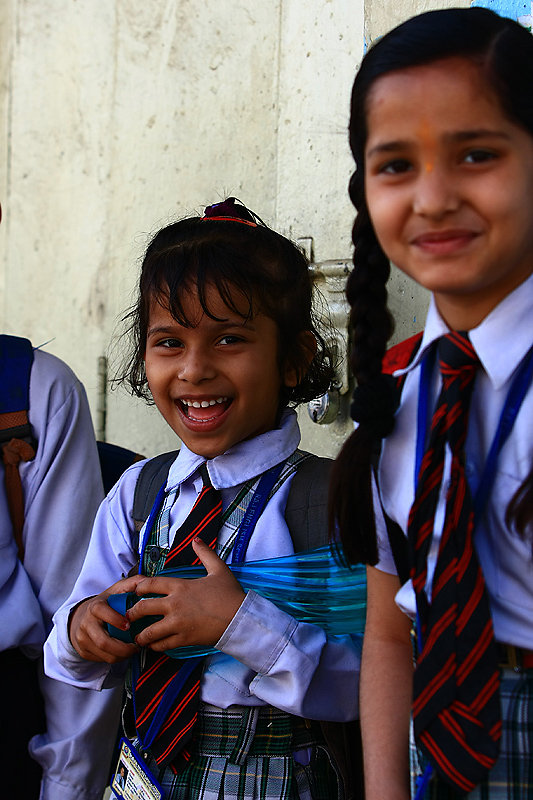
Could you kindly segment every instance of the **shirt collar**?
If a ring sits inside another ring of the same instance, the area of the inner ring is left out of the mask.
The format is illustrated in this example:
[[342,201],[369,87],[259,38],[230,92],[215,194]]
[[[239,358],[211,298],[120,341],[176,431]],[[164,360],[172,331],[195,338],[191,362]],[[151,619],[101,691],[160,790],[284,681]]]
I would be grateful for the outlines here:
[[[480,324],[469,332],[470,338],[482,365],[495,390],[500,389],[509,379],[533,344],[533,328],[531,321],[533,310],[533,274],[503,299]],[[400,376],[413,370],[418,366],[433,343],[440,337],[449,333],[449,329],[439,313],[432,295],[420,348],[412,362],[407,368],[395,371],[394,376]]]
[[[224,453],[207,462],[208,473],[214,487],[220,489],[236,486],[261,474],[273,466],[283,461],[291,455],[300,443],[300,432],[296,412],[291,409],[285,409],[282,413],[279,427],[237,444]],[[189,450],[186,445],[182,444],[177,458],[170,467],[167,483],[167,492],[172,490],[192,476],[205,459]]]

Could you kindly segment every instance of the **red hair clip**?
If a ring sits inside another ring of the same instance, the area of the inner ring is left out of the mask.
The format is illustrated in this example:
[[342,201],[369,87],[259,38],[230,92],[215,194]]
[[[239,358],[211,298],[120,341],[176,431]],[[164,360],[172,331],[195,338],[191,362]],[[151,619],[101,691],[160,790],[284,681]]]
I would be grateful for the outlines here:
[[254,220],[252,213],[243,204],[235,205],[237,199],[233,197],[229,197],[222,202],[208,206],[204,211],[204,215],[200,220],[240,222],[256,228],[257,224]]

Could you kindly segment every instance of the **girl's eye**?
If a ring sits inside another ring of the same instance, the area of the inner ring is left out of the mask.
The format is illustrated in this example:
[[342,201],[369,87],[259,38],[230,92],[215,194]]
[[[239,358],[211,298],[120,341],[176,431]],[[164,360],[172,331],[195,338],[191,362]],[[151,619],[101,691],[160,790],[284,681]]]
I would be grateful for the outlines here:
[[403,158],[395,158],[386,162],[380,166],[378,172],[382,174],[395,175],[404,173],[408,171],[412,168],[411,162]]
[[471,150],[465,155],[464,161],[469,164],[475,164],[484,163],[492,160],[496,158],[495,153],[485,149],[479,148],[477,149]]
[[157,342],[156,346],[170,349],[175,348],[179,348],[183,346],[180,340],[170,338],[166,338]]
[[239,343],[243,341],[242,337],[237,336],[228,334],[220,339],[219,343],[223,345],[229,345]]

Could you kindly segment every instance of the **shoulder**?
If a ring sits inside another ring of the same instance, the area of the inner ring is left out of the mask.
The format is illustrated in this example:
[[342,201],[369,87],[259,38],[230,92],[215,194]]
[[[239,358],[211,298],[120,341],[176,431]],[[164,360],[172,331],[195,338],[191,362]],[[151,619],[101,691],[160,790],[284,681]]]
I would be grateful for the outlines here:
[[30,376],[30,390],[29,419],[39,439],[42,435],[45,427],[53,421],[61,428],[63,424],[67,425],[76,423],[78,430],[82,420],[89,433],[94,437],[88,404],[84,388],[70,367],[57,357],[40,350],[35,350],[33,364]]
[[39,349],[34,349],[34,360],[30,378],[30,387],[41,389],[56,387],[62,387],[67,393],[73,389],[82,385],[72,370],[64,361],[53,355]]
[[30,411],[40,407],[45,407],[50,415],[70,398],[80,399],[82,403],[86,403],[85,392],[82,384],[69,366],[60,359],[49,353],[36,349],[34,353],[34,360],[30,377]]

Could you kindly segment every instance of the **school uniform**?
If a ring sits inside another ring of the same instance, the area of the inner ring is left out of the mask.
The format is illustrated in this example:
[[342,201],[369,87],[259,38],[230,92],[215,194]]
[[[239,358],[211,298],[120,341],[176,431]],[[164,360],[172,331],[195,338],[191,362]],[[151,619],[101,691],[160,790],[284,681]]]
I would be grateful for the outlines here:
[[[221,652],[206,659],[200,693],[202,708],[200,726],[209,731],[209,741],[220,741],[218,734],[228,723],[231,714],[239,714],[238,728],[246,729],[251,724],[269,730],[278,724],[276,709],[284,713],[283,728],[287,714],[316,720],[349,721],[357,716],[357,690],[359,667],[357,648],[350,636],[329,636],[317,626],[299,622],[251,590],[215,647]],[[142,462],[129,468],[99,509],[85,565],[70,598],[54,617],[54,628],[46,646],[48,674],[76,685],[100,688],[117,681],[117,670],[106,664],[83,661],[71,646],[66,631],[69,610],[73,604],[108,587],[138,562],[139,554],[132,546],[132,504],[135,485],[142,466]],[[238,444],[206,463],[212,486],[221,492],[223,509],[227,508],[245,483],[289,457],[299,445],[300,434],[295,411],[285,410],[278,428]],[[255,527],[245,557],[246,561],[289,555],[295,551],[284,515],[291,480],[290,476],[268,501]],[[179,487],[178,498],[170,510],[170,529],[166,540],[158,543],[165,549],[189,512],[202,486],[199,468],[205,460],[182,445],[179,455],[169,470],[167,492]],[[232,533],[232,525],[224,524],[219,533],[217,549],[220,553]],[[204,757],[222,759],[212,768],[214,774],[230,755],[224,750]],[[206,787],[205,782],[198,797],[218,797],[215,786]],[[268,748],[266,753],[257,756],[258,761],[275,758]],[[226,769],[225,779],[225,797],[233,796],[228,788],[229,775]],[[241,758],[245,771],[251,769],[245,753]],[[265,793],[257,797],[282,797],[290,795]],[[252,748],[254,736],[245,736]]]
[[[508,503],[530,472],[533,456],[533,436],[531,426],[533,415],[533,388],[529,386],[508,438],[499,454],[493,486],[475,526],[475,544],[488,591],[496,641],[533,651],[533,562],[531,540],[524,541],[505,524],[505,515]],[[531,321],[533,310],[533,275],[500,303],[469,335],[481,363],[474,385],[465,451],[465,471],[472,495],[476,493],[509,388],[518,368],[533,344]],[[434,342],[449,331],[432,299],[420,348],[414,360],[407,369],[398,371],[395,375],[405,374],[401,405],[397,414],[394,431],[384,442],[378,472],[378,484],[384,511],[405,531],[415,491],[415,468],[421,364]],[[529,796],[533,797],[533,775],[529,774],[529,760],[533,757],[531,736],[523,735],[530,715],[517,722],[533,689],[533,671],[516,671],[504,669],[501,693],[504,714],[513,719],[504,730],[499,761],[491,773],[492,786],[488,795],[477,789],[468,797],[522,797],[527,795],[507,793],[506,785],[511,781],[529,785]],[[428,580],[426,587],[429,597],[443,523],[445,502],[451,457],[447,448],[443,479],[436,512],[433,538],[428,557]],[[378,510],[377,518],[379,557],[377,568],[389,573],[396,572],[385,526]],[[401,587],[396,597],[397,605],[414,620],[416,610],[415,595],[410,581]],[[436,366],[430,379],[428,411],[430,416],[439,390],[440,377]],[[452,796],[443,789],[438,797]]]
[[[41,661],[43,644],[51,627],[52,615],[70,593],[81,568],[95,514],[103,495],[99,464],[90,414],[83,387],[69,368],[52,355],[36,349],[31,373],[29,419],[38,444],[35,459],[19,465],[24,496],[25,518],[23,533],[24,559],[19,560],[8,511],[4,482],[0,481],[0,662],[12,668],[26,669],[26,658]],[[44,675],[40,667],[39,688],[44,701],[45,721],[41,733],[30,740],[31,757],[42,766],[41,800],[99,800],[105,786],[118,718],[120,699],[119,692],[98,693],[82,691]],[[7,751],[11,721],[3,716],[1,758],[4,790],[12,778],[20,791],[20,784],[13,774],[14,766]],[[15,699],[17,717],[23,716],[24,698]],[[9,685],[3,685],[6,701],[11,700]]]

